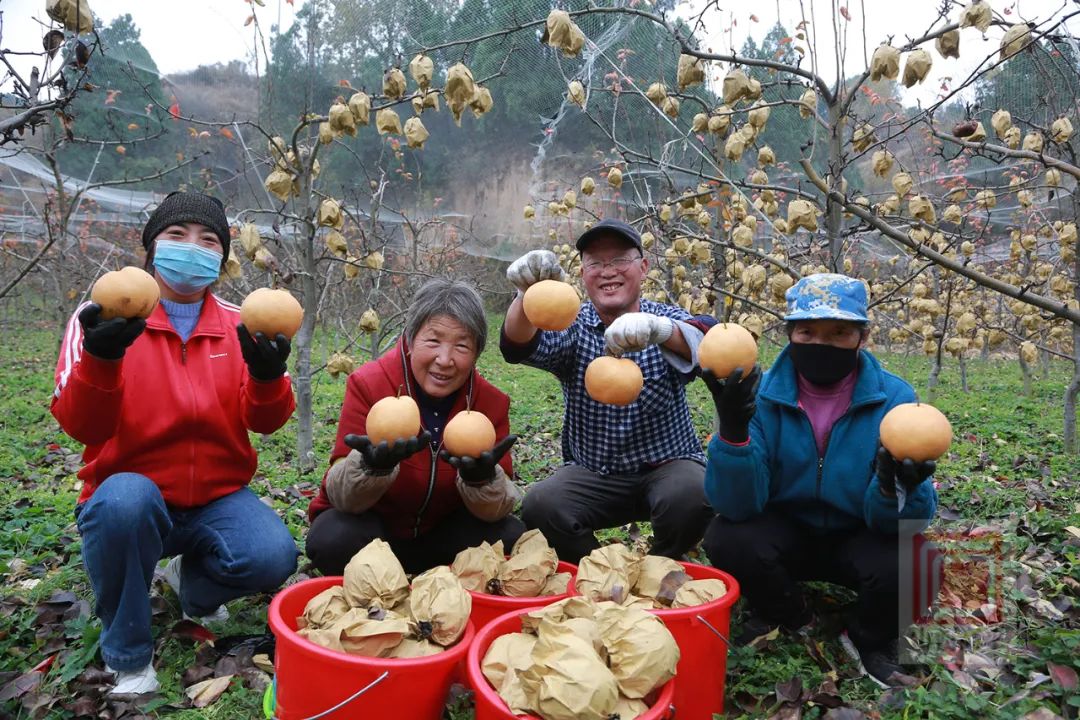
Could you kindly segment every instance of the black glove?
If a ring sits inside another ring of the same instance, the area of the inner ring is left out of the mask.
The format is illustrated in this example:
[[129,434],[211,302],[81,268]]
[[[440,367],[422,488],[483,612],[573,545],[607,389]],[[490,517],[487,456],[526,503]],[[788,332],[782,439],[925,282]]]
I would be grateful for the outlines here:
[[907,495],[911,494],[921,483],[934,474],[936,467],[936,461],[926,461],[918,462],[908,458],[898,462],[885,447],[879,447],[877,455],[877,464],[876,473],[878,477],[881,492],[888,497],[895,497],[897,482],[903,487]]
[[286,362],[291,351],[291,343],[285,335],[278,333],[273,341],[260,332],[255,333],[254,337],[249,333],[243,324],[237,324],[237,333],[243,357],[248,367],[249,373],[255,380],[267,382],[278,379],[287,371]]
[[463,482],[468,485],[484,485],[492,481],[496,475],[496,466],[517,440],[518,436],[511,434],[496,444],[492,450],[481,453],[479,457],[457,456],[450,455],[445,449],[440,452],[440,457],[454,467],[458,472]]
[[756,364],[744,378],[743,368],[736,368],[725,381],[720,381],[711,370],[702,369],[701,376],[713,397],[719,419],[719,433],[722,438],[733,443],[742,443],[747,441],[749,436],[749,425],[756,409],[756,395],[761,376],[761,370]]
[[142,318],[127,319],[118,317],[107,320],[101,320],[102,305],[95,303],[90,303],[79,313],[78,318],[84,333],[83,347],[89,353],[99,358],[109,360],[120,360],[124,355],[126,350],[145,329],[146,323]]
[[384,440],[374,445],[367,435],[347,434],[343,440],[347,446],[358,451],[361,455],[365,464],[373,474],[380,475],[388,474],[403,460],[429,446],[431,437],[430,433],[424,429],[418,436],[411,438],[399,438],[391,444]]

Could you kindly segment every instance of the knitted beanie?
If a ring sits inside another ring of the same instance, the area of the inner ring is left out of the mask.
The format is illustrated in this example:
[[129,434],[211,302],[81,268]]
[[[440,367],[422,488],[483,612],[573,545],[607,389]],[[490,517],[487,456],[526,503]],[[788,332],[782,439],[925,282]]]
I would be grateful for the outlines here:
[[215,233],[221,242],[223,251],[222,268],[228,258],[230,249],[230,237],[229,224],[222,203],[216,198],[200,193],[175,191],[166,196],[151,215],[142,232],[142,243],[145,249],[149,251],[152,242],[169,226],[182,223],[198,223],[204,225]]

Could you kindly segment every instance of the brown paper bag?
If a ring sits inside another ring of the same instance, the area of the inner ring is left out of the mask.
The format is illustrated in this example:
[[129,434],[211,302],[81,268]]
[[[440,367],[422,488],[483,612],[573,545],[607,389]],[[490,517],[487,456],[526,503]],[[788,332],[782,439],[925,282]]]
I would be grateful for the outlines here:
[[366,610],[362,608],[353,608],[330,628],[338,631],[341,645],[346,653],[372,657],[387,657],[409,632],[409,625],[406,620],[390,612],[377,608]]
[[445,647],[454,644],[465,631],[471,611],[471,597],[448,566],[439,566],[415,577],[409,599],[410,610],[420,637],[427,638]]
[[676,594],[671,607],[676,608],[690,607],[704,604],[723,597],[727,592],[727,586],[722,580],[714,578],[692,580],[682,585]]
[[871,59],[871,81],[877,81],[883,78],[889,80],[893,80],[897,79],[899,72],[900,51],[898,49],[886,44],[882,44],[875,49]]
[[640,571],[641,558],[621,544],[612,544],[597,549],[581,560],[575,580],[575,587],[580,594],[594,601],[614,600],[620,603],[629,596]]
[[620,695],[612,715],[612,718],[618,717],[618,720],[632,720],[646,713],[650,708],[645,702],[639,699],[628,698],[624,696]]
[[563,594],[567,592],[572,576],[570,572],[562,572],[554,574],[547,578],[544,585],[538,596],[549,596]]
[[487,592],[487,584],[498,576],[499,569],[505,560],[501,539],[493,546],[486,542],[477,547],[467,548],[458,553],[450,567],[465,589],[476,592]]
[[49,17],[63,25],[66,30],[81,33],[88,33],[93,31],[93,17],[87,0],[47,0],[46,11]]
[[520,633],[510,633],[495,638],[484,655],[481,664],[481,671],[494,688],[498,689],[503,683],[505,675],[509,672],[526,670],[531,664],[531,653],[538,639],[534,634]]
[[660,590],[662,581],[670,572],[682,572],[683,568],[678,562],[672,559],[660,556],[646,555],[641,562],[639,575],[637,581],[633,587],[633,594],[650,599],[654,599]]
[[344,594],[343,587],[335,585],[314,596],[306,605],[303,614],[297,618],[297,626],[299,630],[310,627],[316,629],[326,628],[332,625],[350,610],[350,606]]
[[588,641],[577,636],[572,628],[556,625],[545,620],[540,624],[537,641],[533,648],[531,666],[520,674],[525,693],[536,712],[546,720],[608,720],[618,699],[618,684],[612,672],[602,661]]
[[409,584],[403,568],[392,551],[388,543],[380,539],[375,539],[353,556],[344,571],[343,591],[351,606],[365,608],[374,605],[380,608],[391,608],[399,604],[409,596]]
[[409,637],[405,637],[398,645],[394,647],[386,657],[391,658],[413,658],[430,656],[444,652],[445,649],[441,646],[426,639],[416,639]]
[[317,628],[311,627],[303,628],[297,631],[298,635],[311,642],[322,647],[340,652],[345,652],[340,640],[340,630],[334,626],[327,628]]
[[655,689],[675,676],[676,668],[680,655],[679,648],[670,632],[657,616],[640,609],[616,607],[607,607],[597,612],[596,621],[602,641],[608,650],[611,669],[623,694],[631,698],[643,698]]

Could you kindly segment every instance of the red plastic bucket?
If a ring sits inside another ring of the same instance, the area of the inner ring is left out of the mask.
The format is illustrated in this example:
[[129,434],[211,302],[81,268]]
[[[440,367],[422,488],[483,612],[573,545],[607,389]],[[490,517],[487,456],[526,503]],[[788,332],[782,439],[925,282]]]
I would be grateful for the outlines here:
[[304,720],[341,706],[329,714],[334,720],[406,717],[410,720],[441,720],[453,676],[474,638],[475,631],[471,621],[459,642],[444,652],[423,658],[387,659],[350,655],[330,650],[310,642],[296,634],[296,620],[312,597],[332,586],[342,584],[342,576],[311,578],[284,589],[275,596],[269,608],[269,624],[276,638],[275,668],[276,684],[276,717],[280,720]]
[[731,575],[711,567],[683,562],[683,566],[692,579],[720,579],[727,585],[727,593],[714,601],[694,607],[650,611],[661,618],[679,645],[681,656],[677,668],[674,702],[680,720],[712,720],[713,714],[722,714],[723,707],[731,611],[740,594],[738,582]]
[[[543,606],[536,606],[526,609],[519,609],[497,617],[478,631],[468,651],[467,660],[467,672],[469,683],[474,690],[475,708],[474,720],[541,720],[533,715],[517,715],[511,712],[502,699],[484,676],[481,669],[481,662],[491,644],[498,636],[521,631],[520,615]],[[639,716],[637,720],[673,720],[676,716],[673,699],[676,695],[675,679],[662,686],[650,710]],[[677,717],[681,720],[683,716],[680,710]]]
[[576,576],[577,566],[567,562],[559,561],[556,572],[565,572],[570,573],[571,577],[567,592],[550,596],[534,597],[508,597],[472,591],[468,591],[472,597],[472,608],[470,619],[477,631],[496,618],[511,611],[545,606],[566,598],[573,592],[573,583]]

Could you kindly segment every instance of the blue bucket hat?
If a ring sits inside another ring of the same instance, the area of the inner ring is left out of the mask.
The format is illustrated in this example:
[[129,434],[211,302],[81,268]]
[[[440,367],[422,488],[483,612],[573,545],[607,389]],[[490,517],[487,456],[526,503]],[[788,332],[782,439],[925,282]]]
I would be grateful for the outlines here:
[[786,292],[787,313],[783,319],[787,321],[828,319],[867,323],[867,295],[865,286],[862,281],[840,274],[820,273],[803,277]]

